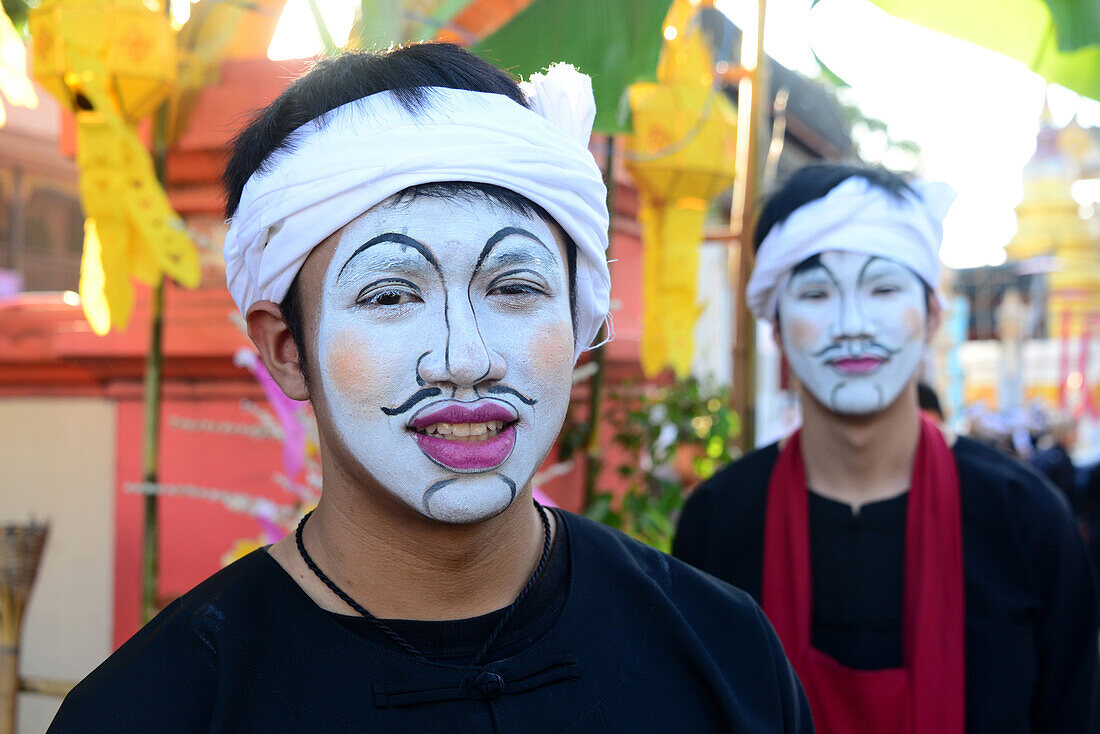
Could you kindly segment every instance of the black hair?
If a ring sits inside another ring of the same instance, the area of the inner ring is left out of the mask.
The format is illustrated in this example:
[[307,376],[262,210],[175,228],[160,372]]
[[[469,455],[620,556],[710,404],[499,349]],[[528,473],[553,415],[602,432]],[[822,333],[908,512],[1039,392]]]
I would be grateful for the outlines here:
[[754,249],[758,250],[763,240],[774,226],[783,222],[796,210],[809,203],[825,196],[842,182],[854,176],[860,177],[900,199],[907,193],[920,197],[915,190],[898,174],[881,167],[872,167],[848,164],[820,163],[805,166],[792,173],[781,186],[768,197],[761,211],[755,227],[753,241]]
[[454,44],[440,43],[421,43],[394,47],[386,52],[348,52],[318,61],[292,83],[271,103],[254,114],[230,144],[230,154],[222,179],[226,194],[225,215],[232,218],[238,206],[245,183],[256,171],[263,171],[275,153],[292,148],[291,133],[303,125],[349,102],[384,91],[392,91],[405,109],[413,114],[426,103],[425,87],[440,87],[501,94],[527,108],[526,96],[511,76]]
[[[854,176],[862,178],[900,200],[908,193],[920,199],[920,194],[900,175],[883,167],[833,163],[814,163],[795,170],[778,189],[768,196],[760,212],[753,235],[754,250],[758,252],[762,242],[773,227],[784,222],[795,211],[805,205],[825,196],[841,183]],[[792,274],[800,272],[820,263],[820,255],[814,255],[793,267]],[[935,298],[934,289],[922,280],[925,287],[927,301]]]
[[[246,181],[256,172],[265,170],[278,152],[293,150],[293,131],[349,102],[383,91],[392,91],[401,105],[413,115],[427,103],[425,87],[441,87],[503,95],[527,108],[526,97],[513,77],[452,43],[416,43],[393,47],[385,52],[347,52],[319,61],[286,88],[272,103],[254,114],[230,144],[230,154],[222,178],[226,196],[225,215],[230,218],[236,213]],[[554,227],[556,223],[543,208],[509,189],[477,182],[451,181],[413,186],[397,195],[408,201],[422,196],[489,201],[513,212],[541,218]],[[300,367],[308,385],[310,380],[306,357],[304,325],[298,275],[279,306],[298,352]],[[576,333],[575,287],[577,247],[568,234],[563,232],[568,268],[571,312]]]
[[939,398],[933,388],[925,382],[922,381],[917,383],[917,390],[919,409],[934,413],[942,422],[944,415]]

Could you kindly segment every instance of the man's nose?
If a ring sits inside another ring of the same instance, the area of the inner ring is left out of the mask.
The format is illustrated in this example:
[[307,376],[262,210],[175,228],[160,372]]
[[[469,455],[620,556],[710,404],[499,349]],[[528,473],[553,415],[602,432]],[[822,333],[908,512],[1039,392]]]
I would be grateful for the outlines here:
[[420,362],[419,377],[428,384],[446,383],[459,387],[471,387],[487,381],[497,381],[503,379],[507,369],[506,362],[500,354],[489,346],[485,337],[478,323],[477,316],[467,298],[451,299],[452,304],[457,300],[461,304],[457,306],[448,305],[442,328],[443,333],[432,351]]
[[872,319],[868,318],[867,305],[855,294],[843,294],[840,299],[840,307],[838,317],[834,323],[833,338],[852,338],[873,336]]

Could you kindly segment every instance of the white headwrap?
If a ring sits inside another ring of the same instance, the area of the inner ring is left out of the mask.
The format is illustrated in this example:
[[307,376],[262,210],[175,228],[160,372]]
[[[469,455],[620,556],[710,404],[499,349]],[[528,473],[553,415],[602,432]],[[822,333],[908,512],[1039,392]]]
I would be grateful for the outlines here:
[[289,144],[248,179],[224,243],[228,288],[243,316],[257,300],[281,301],[311,250],[331,234],[378,203],[411,186],[432,182],[466,181],[493,184],[515,192],[542,206],[578,246],[575,292],[577,315],[577,356],[593,341],[610,308],[610,279],[606,258],[609,219],[602,175],[587,147],[596,110],[590,78],[566,64],[557,64],[522,86],[534,110],[527,109],[504,95],[427,87],[424,107],[411,115],[390,91],[374,94],[339,107],[294,131]]
[[746,289],[746,303],[757,318],[775,321],[779,293],[787,282],[793,268],[810,257],[829,251],[847,251],[882,257],[906,265],[933,290],[938,290],[940,265],[938,253],[943,237],[942,222],[956,194],[947,184],[936,182],[916,182],[911,185],[920,197],[906,191],[900,200],[889,192],[859,176],[851,176],[832,189],[828,194],[797,209],[783,222],[774,226],[762,242],[757,254],[757,259]]

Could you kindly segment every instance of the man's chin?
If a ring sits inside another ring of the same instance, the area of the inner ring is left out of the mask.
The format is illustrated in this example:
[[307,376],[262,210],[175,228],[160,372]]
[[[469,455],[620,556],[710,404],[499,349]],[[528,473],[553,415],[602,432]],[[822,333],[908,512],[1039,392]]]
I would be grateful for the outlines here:
[[513,504],[521,488],[510,477],[498,472],[494,472],[476,476],[464,475],[451,480],[445,480],[434,485],[426,491],[420,509],[427,517],[440,522],[457,525],[471,525],[487,521],[501,514]]
[[904,392],[905,384],[899,386],[884,386],[878,381],[861,381],[843,383],[836,386],[826,395],[811,393],[812,397],[829,412],[841,418],[856,420],[870,418],[886,411],[898,401]]

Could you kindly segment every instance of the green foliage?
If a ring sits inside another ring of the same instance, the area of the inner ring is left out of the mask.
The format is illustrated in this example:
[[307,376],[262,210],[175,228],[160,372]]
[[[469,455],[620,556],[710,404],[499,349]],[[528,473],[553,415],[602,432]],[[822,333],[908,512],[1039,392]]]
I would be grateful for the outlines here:
[[663,387],[629,387],[611,396],[607,410],[607,422],[615,430],[614,441],[628,457],[614,469],[629,485],[618,504],[610,492],[600,492],[586,510],[586,515],[618,529],[654,547],[667,552],[671,549],[676,520],[689,488],[735,458],[736,450],[732,442],[741,429],[738,416],[729,409],[729,395],[726,389],[707,390],[692,378]]
[[637,81],[655,81],[657,63],[663,41],[662,28],[672,0],[534,0],[497,31],[473,45],[470,50],[500,67],[527,78],[555,62],[566,61],[591,76],[597,109],[594,130],[609,134],[629,131],[628,123],[618,115],[628,87]]
[[2,0],[2,6],[4,11],[8,16],[16,29],[22,36],[27,37],[27,19],[28,11],[38,5],[38,0]]

